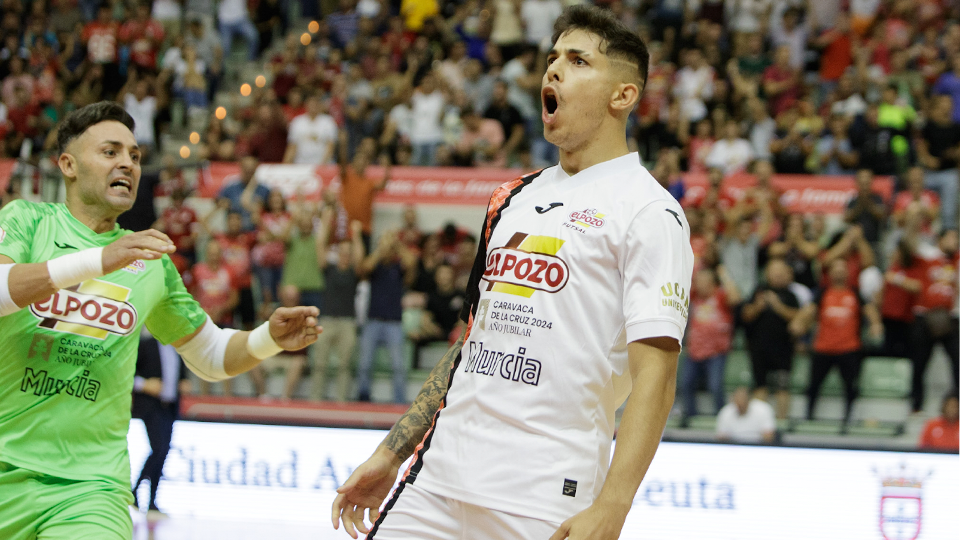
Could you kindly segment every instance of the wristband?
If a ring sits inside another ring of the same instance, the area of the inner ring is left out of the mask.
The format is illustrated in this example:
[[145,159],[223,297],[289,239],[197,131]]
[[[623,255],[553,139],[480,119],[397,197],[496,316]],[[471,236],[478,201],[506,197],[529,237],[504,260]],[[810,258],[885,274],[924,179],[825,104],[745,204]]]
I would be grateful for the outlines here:
[[47,267],[50,279],[54,286],[59,289],[71,287],[89,279],[104,276],[102,260],[103,247],[87,249],[47,261]]
[[15,264],[0,264],[0,316],[6,316],[17,312],[20,308],[12,299],[9,287],[9,275],[12,269]]
[[247,352],[252,356],[261,360],[279,353],[284,349],[276,344],[269,331],[269,321],[264,323],[255,329],[248,335],[247,344]]

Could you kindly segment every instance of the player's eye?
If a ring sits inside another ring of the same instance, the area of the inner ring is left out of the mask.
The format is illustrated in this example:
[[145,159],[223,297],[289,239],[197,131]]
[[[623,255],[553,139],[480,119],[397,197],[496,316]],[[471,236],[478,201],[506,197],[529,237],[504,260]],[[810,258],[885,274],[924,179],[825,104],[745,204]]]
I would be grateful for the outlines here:
[[547,58],[547,63],[548,65],[553,63],[556,59],[556,56],[551,56]]
[[587,62],[581,58],[580,57],[576,57],[574,60],[574,64],[577,65],[587,65]]
[[116,152],[115,151],[111,149],[108,149],[104,151],[105,154],[111,157],[115,156],[116,154]]

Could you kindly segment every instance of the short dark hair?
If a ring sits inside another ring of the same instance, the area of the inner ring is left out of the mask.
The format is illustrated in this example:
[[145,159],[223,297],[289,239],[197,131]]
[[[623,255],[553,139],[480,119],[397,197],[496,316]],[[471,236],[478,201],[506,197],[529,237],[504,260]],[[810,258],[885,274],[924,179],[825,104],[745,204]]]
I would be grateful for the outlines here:
[[68,114],[58,126],[57,139],[59,153],[65,152],[66,146],[92,126],[105,121],[117,121],[128,127],[133,132],[135,125],[133,118],[118,103],[110,101],[102,101],[82,107]]
[[638,69],[642,91],[646,83],[649,66],[649,52],[646,45],[637,33],[633,31],[614,15],[611,11],[589,5],[575,5],[566,9],[560,17],[555,22],[552,40],[555,45],[562,35],[573,30],[582,30],[600,37],[601,41],[602,52],[608,56],[628,61],[635,64]]

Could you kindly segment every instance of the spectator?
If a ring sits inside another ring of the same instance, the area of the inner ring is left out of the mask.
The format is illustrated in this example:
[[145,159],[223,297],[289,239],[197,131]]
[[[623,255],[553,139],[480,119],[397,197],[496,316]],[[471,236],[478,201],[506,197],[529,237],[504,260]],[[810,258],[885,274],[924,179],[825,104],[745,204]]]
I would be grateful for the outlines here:
[[227,231],[223,234],[216,234],[212,240],[220,246],[224,265],[229,269],[234,280],[234,285],[238,292],[238,303],[233,314],[233,321],[240,320],[239,328],[246,330],[252,329],[256,316],[252,290],[251,251],[256,242],[256,233],[249,231],[244,231],[242,227],[242,214],[231,211],[227,217]]
[[789,412],[790,388],[790,376],[794,351],[794,341],[788,326],[799,311],[799,301],[790,288],[793,279],[792,270],[783,260],[773,259],[766,266],[766,284],[758,288],[742,309],[741,316],[747,327],[748,348],[758,397],[766,401],[768,386],[772,386],[776,393],[777,418],[786,418]]
[[856,225],[860,227],[867,242],[876,245],[879,240],[883,225],[887,217],[887,210],[882,197],[872,189],[874,177],[873,173],[870,169],[862,168],[856,172],[856,180],[857,194],[847,205],[844,215],[844,221],[849,224]]
[[681,387],[684,418],[697,415],[696,390],[700,378],[706,375],[707,386],[713,397],[716,414],[720,411],[726,402],[723,389],[726,358],[731,346],[733,330],[733,314],[739,303],[740,295],[736,285],[721,264],[717,269],[703,268],[697,271],[691,292],[689,334],[687,340],[687,355]]
[[884,276],[885,282],[880,307],[884,328],[884,355],[902,358],[913,358],[911,346],[911,325],[914,319],[913,308],[917,295],[922,289],[922,265],[915,255],[913,246],[904,239],[900,239],[891,259],[890,266]]
[[500,123],[496,120],[481,117],[476,111],[469,108],[461,112],[461,120],[463,124],[463,130],[453,150],[454,165],[465,166],[482,166],[503,167],[506,163],[506,158],[502,151],[502,146],[504,142],[504,133]]
[[820,137],[816,145],[815,155],[817,156],[819,173],[829,175],[848,175],[853,173],[859,159],[859,153],[853,148],[847,133],[847,121],[842,115],[832,114],[829,120],[829,132]]
[[155,136],[156,128],[154,123],[161,106],[166,104],[160,102],[157,96],[150,95],[152,85],[150,80],[138,76],[135,70],[131,69],[127,84],[118,92],[118,98],[122,102],[127,113],[133,118],[135,123],[134,134],[135,139],[143,154],[142,161],[148,161],[153,157],[157,144]]
[[774,63],[765,70],[762,80],[763,90],[768,99],[772,115],[777,118],[800,98],[801,87],[800,70],[791,64],[791,48],[787,46],[781,46],[776,49],[774,57]]
[[946,95],[950,97],[953,105],[952,114],[952,119],[953,123],[960,123],[960,51],[955,51],[950,55],[949,64],[951,70],[941,74],[931,89],[932,93],[936,95]]
[[929,420],[925,425],[918,444],[919,448],[923,450],[933,450],[948,451],[956,453],[960,447],[960,414],[957,407],[960,402],[956,388],[944,397],[941,408],[941,417]]
[[449,341],[454,331],[459,335],[463,325],[459,318],[459,314],[464,302],[464,291],[458,288],[455,280],[456,276],[453,267],[446,264],[441,264],[435,269],[434,276],[436,286],[427,295],[425,308],[422,312],[416,328],[408,334],[414,345],[413,360],[413,365],[415,369],[420,367],[420,355],[423,345],[438,341],[445,342]]
[[[340,0],[338,9],[335,13],[330,13],[327,17],[327,22],[329,26],[336,45],[341,48],[345,47],[353,42],[358,34],[360,17],[355,8],[357,3],[353,0]],[[412,28],[408,23],[407,28],[414,31],[419,30],[419,26]]]
[[830,109],[831,113],[842,115],[851,121],[856,117],[864,114],[867,110],[867,103],[857,86],[857,81],[853,74],[847,72],[838,79],[837,86],[834,95],[834,99]]
[[895,134],[890,142],[891,148],[897,162],[897,171],[901,172],[905,169],[910,149],[910,145],[906,136],[911,130],[913,125],[917,118],[917,112],[911,107],[899,102],[897,85],[889,84],[883,89],[882,102],[878,105],[877,112],[878,117],[877,122],[878,126],[891,129]]
[[420,86],[415,90],[411,99],[411,126],[410,141],[413,146],[413,164],[421,166],[434,166],[436,159],[436,153],[443,141],[443,132],[441,124],[442,115],[447,101],[443,93],[437,85],[436,78],[432,73],[428,73],[422,80]]
[[97,19],[87,23],[84,27],[82,33],[82,40],[86,48],[89,61],[101,67],[103,75],[104,90],[110,95],[116,92],[122,84],[120,77],[118,59],[118,41],[119,27],[113,19],[109,5],[103,3],[97,11]]
[[[765,237],[773,220],[772,212],[766,210],[760,213],[760,221],[755,232],[753,220],[743,216],[737,221],[731,223],[729,227],[730,231],[721,248],[721,261],[728,270],[736,283],[741,298],[747,298],[754,294],[758,281],[758,255],[761,239]],[[762,382],[758,382],[758,386],[764,386]]]
[[30,156],[32,147],[39,146],[40,139],[41,111],[39,104],[32,100],[26,89],[18,85],[14,90],[15,100],[7,111],[7,117],[12,133],[7,142],[7,154],[19,157]]
[[807,174],[807,162],[814,149],[814,139],[810,134],[804,131],[802,125],[798,123],[800,113],[794,104],[777,117],[778,128],[776,132],[776,138],[770,142],[770,150],[774,157],[775,168],[778,173],[785,174]]
[[242,217],[241,230],[245,232],[253,231],[255,227],[252,216],[260,210],[269,197],[271,190],[257,182],[256,177],[259,162],[255,156],[244,156],[240,161],[240,176],[235,180],[229,177],[224,181],[225,185],[217,196],[217,207],[235,213]]
[[132,63],[145,73],[156,73],[157,67],[157,57],[160,47],[163,43],[165,35],[163,27],[159,22],[150,18],[150,6],[146,3],[138,3],[135,9],[135,16],[123,24],[119,30],[119,40],[130,47],[130,59]]
[[281,192],[274,190],[268,197],[264,210],[253,214],[253,220],[258,229],[257,242],[251,253],[253,268],[258,280],[263,300],[264,307],[279,300],[278,289],[283,273],[286,248],[286,243],[289,238],[292,225],[290,215],[286,209],[286,202]]
[[370,401],[371,381],[371,370],[376,350],[381,343],[386,346],[390,355],[393,372],[394,403],[406,403],[407,366],[403,356],[402,299],[404,288],[412,283],[417,257],[400,242],[394,231],[388,231],[383,234],[376,249],[365,258],[360,266],[360,274],[370,280],[370,302],[367,321],[361,332],[358,377],[358,401]]
[[749,443],[763,443],[770,444],[775,441],[776,421],[773,408],[765,401],[756,397],[751,398],[749,390],[745,387],[738,387],[733,394],[731,402],[722,408],[717,416],[716,432],[718,440],[724,442]]
[[540,118],[541,111],[538,105],[538,101],[535,96],[539,96],[541,88],[543,70],[538,70],[536,65],[537,57],[537,48],[529,46],[524,46],[516,57],[504,64],[499,77],[506,82],[508,87],[507,98],[510,103],[514,105],[528,123]]
[[246,42],[248,50],[247,60],[251,61],[257,58],[259,50],[259,36],[256,28],[251,20],[245,0],[220,0],[218,7],[219,28],[224,54],[229,55],[232,51],[233,38],[237,35],[243,36]]
[[376,195],[385,188],[390,179],[391,169],[388,161],[382,159],[383,169],[383,176],[376,180],[366,175],[368,166],[375,150],[375,142],[371,139],[365,139],[351,162],[347,163],[345,153],[341,146],[340,174],[342,189],[340,199],[350,222],[358,221],[362,224],[363,238],[365,249],[369,248],[373,225],[373,202]]
[[[806,48],[808,40],[809,28],[813,22],[813,12],[808,12],[806,21],[801,24],[801,10],[791,6],[786,8],[781,17],[771,16],[770,36],[772,44],[775,48],[788,48],[790,52],[789,65],[796,70],[802,70],[805,64]],[[781,7],[787,3],[780,3]]]
[[898,159],[891,142],[897,134],[897,130],[879,125],[879,111],[877,105],[871,104],[867,108],[862,125],[855,133],[851,133],[851,141],[854,147],[859,149],[861,168],[866,168],[879,175],[890,175],[897,174]]
[[258,35],[258,55],[262,56],[265,51],[269,49],[273,42],[275,32],[280,31],[284,26],[285,15],[282,0],[260,0],[257,5],[254,18],[254,22]]
[[223,250],[219,242],[207,242],[204,261],[196,264],[192,269],[192,278],[194,290],[193,294],[204,310],[216,324],[222,327],[233,327],[233,313],[239,302],[239,294],[235,284],[235,279],[223,259]]
[[[497,92],[494,77],[488,73],[484,72],[483,64],[477,59],[471,58],[466,61],[464,65],[464,71],[463,90],[473,108],[479,111],[488,111],[491,104],[491,98]],[[506,88],[504,85],[504,100],[506,95]],[[510,133],[506,129],[504,133]]]
[[[844,260],[848,266],[848,279],[855,288],[859,288],[859,277],[862,271],[875,265],[876,258],[875,253],[869,242],[865,239],[862,227],[858,225],[852,225],[845,230],[835,233],[824,250],[820,252],[819,259],[821,268],[828,268],[836,258]],[[827,289],[830,285],[829,273],[824,272],[821,278],[820,289]]]
[[684,133],[688,130],[681,128],[680,135],[680,140],[686,145],[687,171],[700,173],[707,172],[708,166],[705,159],[710,155],[712,148],[715,143],[712,132],[712,122],[708,117],[695,124],[695,130],[692,136],[688,136]]
[[[315,306],[323,313],[322,297],[325,285],[321,262],[318,251],[319,234],[324,230],[316,230],[319,220],[315,219],[315,214],[306,209],[306,201],[299,201],[299,207],[291,216],[291,229],[288,237],[280,286],[291,285],[297,288],[300,305]],[[311,346],[311,353],[315,350]]]
[[324,329],[315,346],[316,354],[314,360],[311,383],[311,398],[317,401],[325,400],[327,385],[326,380],[331,353],[335,347],[339,362],[337,372],[335,399],[340,402],[347,401],[350,385],[350,367],[357,336],[355,305],[359,271],[365,255],[360,233],[362,225],[355,221],[351,224],[352,240],[342,240],[334,245],[336,263],[331,263],[328,254],[329,245],[328,240],[331,236],[327,231],[333,224],[333,212],[326,212],[322,221],[322,227],[316,243],[317,261],[323,272],[325,284],[322,315],[319,323]]
[[766,103],[762,100],[754,98],[750,100],[748,105],[751,117],[749,132],[749,138],[751,145],[753,154],[757,159],[770,160],[772,157],[770,146],[776,135],[777,125],[775,120],[770,117],[768,108]]
[[196,261],[196,243],[199,235],[200,223],[194,210],[185,204],[189,192],[184,189],[175,189],[171,196],[171,205],[164,209],[159,219],[153,228],[165,233],[175,245],[176,251],[171,257],[177,256],[185,259],[187,267],[192,266]]
[[749,141],[740,137],[740,127],[738,122],[731,118],[724,124],[724,138],[715,142],[705,160],[706,165],[711,168],[717,168],[722,169],[725,175],[730,175],[744,170],[754,157],[752,148]]
[[821,50],[819,75],[821,87],[827,89],[827,94],[835,86],[843,74],[853,63],[852,51],[853,47],[853,37],[851,32],[849,15],[842,10],[838,15],[833,26],[823,32],[811,42],[812,46]]
[[332,117],[323,111],[320,96],[312,94],[305,99],[306,113],[295,117],[291,122],[288,133],[288,142],[283,161],[289,163],[323,165],[332,163],[334,158],[334,145],[338,138],[338,128]]
[[944,229],[940,234],[938,245],[921,253],[922,287],[914,308],[915,318],[912,328],[913,370],[912,393],[912,409],[915,413],[924,410],[924,375],[935,346],[939,343],[944,347],[951,364],[953,381],[960,380],[960,340],[957,310],[958,280],[958,268],[960,264],[957,229]]
[[715,71],[707,62],[702,52],[697,48],[687,50],[686,57],[686,64],[677,73],[673,89],[673,93],[680,102],[682,113],[692,124],[698,122],[706,117],[708,112],[705,102],[713,98]]
[[921,223],[922,231],[928,235],[931,231],[932,223],[938,218],[940,211],[940,200],[935,191],[924,189],[924,172],[921,167],[915,166],[907,170],[905,177],[906,189],[898,193],[894,199],[892,216],[894,222],[898,227],[903,228],[907,226],[907,218],[908,210],[917,213]]
[[482,116],[486,118],[495,120],[499,122],[506,140],[503,144],[502,151],[503,155],[509,160],[524,141],[525,123],[522,115],[518,109],[511,104],[508,99],[508,85],[499,79],[492,85],[491,103]]
[[960,197],[960,177],[957,170],[958,158],[960,158],[960,126],[950,115],[950,111],[953,106],[952,99],[948,96],[937,96],[932,99],[932,104],[928,120],[922,130],[921,137],[916,140],[918,163],[923,166],[925,171],[924,186],[938,192],[943,203],[942,212],[942,221],[944,228],[958,227],[957,213],[958,201]]
[[12,56],[9,61],[8,66],[9,73],[3,78],[2,85],[0,85],[0,95],[5,103],[12,105],[16,103],[16,90],[18,87],[23,88],[28,96],[33,96],[34,92],[34,88],[37,83],[36,79],[26,70],[25,60],[17,56]]
[[261,162],[270,163],[282,163],[286,151],[288,130],[281,111],[275,100],[264,103],[258,107],[256,120],[252,126],[249,141],[248,153],[256,156]]
[[416,206],[412,204],[407,204],[403,210],[403,224],[398,232],[398,236],[401,242],[409,248],[417,252],[420,252],[420,247],[424,240],[424,234],[420,229],[418,223],[418,215]]
[[552,37],[554,23],[564,9],[559,0],[522,0],[520,15],[525,31],[527,43],[534,46],[540,46]]
[[786,217],[781,238],[769,244],[767,248],[766,259],[782,259],[792,268],[795,282],[810,290],[816,289],[818,285],[814,272],[814,264],[820,251],[818,243],[810,239],[806,236],[804,216],[794,212]]
[[810,381],[808,389],[807,420],[813,420],[821,386],[832,368],[837,365],[843,380],[845,389],[845,403],[843,426],[847,425],[851,417],[852,406],[859,394],[858,383],[863,355],[863,347],[860,336],[863,319],[869,320],[869,335],[876,340],[882,338],[883,328],[879,312],[872,303],[864,304],[859,295],[848,283],[848,268],[844,260],[835,260],[829,265],[830,287],[822,291],[814,302],[804,307],[791,323],[790,329],[794,336],[802,336],[808,332],[811,324],[816,321],[818,330],[813,346]]

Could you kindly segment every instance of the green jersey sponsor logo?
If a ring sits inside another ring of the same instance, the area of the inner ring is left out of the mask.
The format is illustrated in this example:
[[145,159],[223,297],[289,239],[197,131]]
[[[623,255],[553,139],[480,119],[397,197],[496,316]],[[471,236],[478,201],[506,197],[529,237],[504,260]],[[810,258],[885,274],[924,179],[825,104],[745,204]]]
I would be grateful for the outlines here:
[[138,315],[136,307],[127,301],[131,289],[109,282],[93,279],[69,289],[62,289],[45,299],[30,305],[30,311],[41,320],[38,326],[102,340],[110,334],[125,336],[137,327]]

